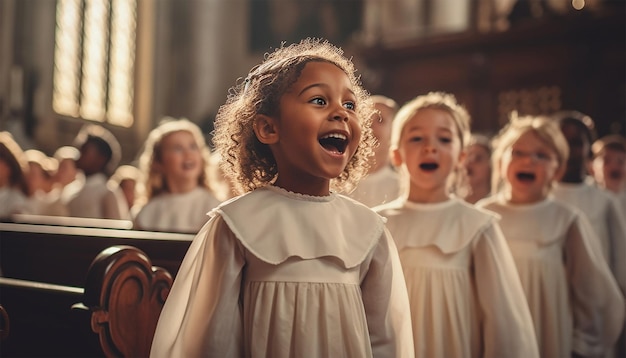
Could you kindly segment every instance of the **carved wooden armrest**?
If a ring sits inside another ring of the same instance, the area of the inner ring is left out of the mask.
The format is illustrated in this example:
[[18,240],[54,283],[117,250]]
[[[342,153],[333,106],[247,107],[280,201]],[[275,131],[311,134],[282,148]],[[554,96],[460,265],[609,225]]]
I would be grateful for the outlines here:
[[84,304],[92,311],[91,322],[92,330],[99,335],[100,343],[106,356],[148,357],[152,340],[160,313],[174,280],[168,271],[158,267],[153,267],[150,260],[144,252],[132,246],[118,245],[103,250],[92,262],[87,275],[84,294]]

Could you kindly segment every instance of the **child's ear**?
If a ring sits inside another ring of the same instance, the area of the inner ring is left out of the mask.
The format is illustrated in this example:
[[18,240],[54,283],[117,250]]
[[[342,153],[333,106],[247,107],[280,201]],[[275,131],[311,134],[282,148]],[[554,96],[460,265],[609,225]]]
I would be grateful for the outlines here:
[[253,129],[257,138],[261,143],[266,144],[274,144],[278,142],[279,138],[278,130],[278,126],[276,120],[272,117],[265,115],[257,115],[253,122]]
[[399,149],[396,148],[391,150],[390,155],[391,161],[394,166],[397,167],[401,166],[403,162]]
[[560,182],[562,178],[565,173],[567,167],[564,163],[557,168],[557,169],[554,175],[553,181],[556,182]]
[[463,166],[467,155],[467,151],[465,150],[461,150],[458,157],[457,165],[459,166]]

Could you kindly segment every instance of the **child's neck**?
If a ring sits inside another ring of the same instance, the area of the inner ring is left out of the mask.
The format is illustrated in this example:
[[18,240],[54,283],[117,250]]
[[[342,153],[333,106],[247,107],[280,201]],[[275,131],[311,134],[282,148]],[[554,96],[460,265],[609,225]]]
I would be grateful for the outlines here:
[[445,191],[438,190],[434,191],[418,190],[411,190],[409,193],[408,200],[412,202],[428,204],[429,203],[437,203],[446,201],[450,199],[450,195]]
[[169,192],[175,194],[180,194],[187,193],[193,190],[199,186],[197,179],[191,180],[174,180],[169,178],[167,179],[168,189]]
[[326,196],[330,195],[330,180],[306,181],[293,181],[282,179],[282,181],[280,175],[274,183],[274,185],[281,188],[291,192],[312,196]]
[[532,204],[540,202],[546,199],[548,194],[547,190],[539,195],[530,193],[515,193],[511,192],[507,193],[506,197],[506,201],[511,204]]
[[471,189],[471,193],[465,198],[466,201],[473,204],[477,202],[477,201],[490,195],[490,189],[488,185],[479,185],[481,186],[474,187]]

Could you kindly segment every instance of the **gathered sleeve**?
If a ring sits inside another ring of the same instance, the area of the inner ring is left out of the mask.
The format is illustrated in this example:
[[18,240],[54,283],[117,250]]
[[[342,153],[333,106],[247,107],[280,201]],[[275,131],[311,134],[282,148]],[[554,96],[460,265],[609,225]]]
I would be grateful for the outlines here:
[[565,246],[565,258],[567,274],[571,284],[571,297],[574,321],[573,351],[584,356],[598,356],[604,354],[616,341],[621,331],[624,321],[624,300],[616,282],[598,246],[592,243],[598,240],[588,219],[582,215],[578,215],[573,221],[568,231]]
[[373,356],[378,357],[414,357],[414,347],[409,303],[406,285],[399,258],[397,249],[389,231],[385,228],[383,236],[375,248],[370,262],[367,268],[361,283],[362,297],[368,324]]
[[221,217],[218,215],[211,218],[194,239],[182,263],[159,319],[151,349],[151,357],[239,357],[243,355],[241,285],[245,262],[243,249]]
[[610,261],[609,265],[612,272],[623,295],[626,295],[626,221],[624,221],[625,216],[619,204],[616,199],[612,198],[611,204],[608,211],[607,220],[610,238]]
[[101,206],[102,204],[102,218],[107,219],[126,220],[130,220],[130,215],[128,206],[121,193],[115,190],[107,189],[107,190],[102,198]]
[[508,245],[498,224],[494,223],[486,228],[474,243],[473,252],[473,262],[477,296],[480,308],[481,323],[484,348],[484,357],[518,357],[522,358],[539,357],[539,353],[532,318],[515,264]]

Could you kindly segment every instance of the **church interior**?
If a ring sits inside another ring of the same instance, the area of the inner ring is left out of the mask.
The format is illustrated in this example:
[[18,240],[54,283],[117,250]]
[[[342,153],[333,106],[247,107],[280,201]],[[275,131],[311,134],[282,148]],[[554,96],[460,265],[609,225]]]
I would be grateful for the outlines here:
[[[115,136],[120,143],[119,164],[137,166],[150,134],[165,118],[185,118],[198,126],[210,148],[215,116],[228,97],[230,88],[242,82],[249,70],[275,48],[307,38],[323,38],[340,47],[354,63],[367,92],[392,98],[400,105],[432,90],[452,93],[471,115],[472,131],[492,136],[507,124],[512,114],[537,115],[576,110],[593,119],[595,136],[626,135],[626,1],[615,0],[0,0],[0,132],[8,132],[23,150],[36,149],[51,157],[60,147],[71,146],[83,126],[97,123]],[[24,216],[19,220],[0,220],[0,356],[147,356],[159,313],[193,237],[193,232],[164,232],[135,230],[127,220],[77,218],[73,223],[69,217],[39,221]]]

